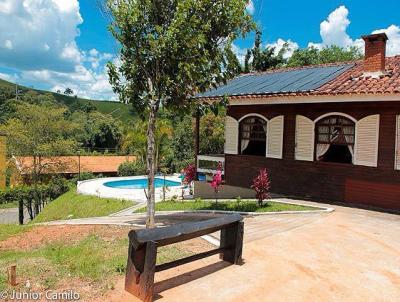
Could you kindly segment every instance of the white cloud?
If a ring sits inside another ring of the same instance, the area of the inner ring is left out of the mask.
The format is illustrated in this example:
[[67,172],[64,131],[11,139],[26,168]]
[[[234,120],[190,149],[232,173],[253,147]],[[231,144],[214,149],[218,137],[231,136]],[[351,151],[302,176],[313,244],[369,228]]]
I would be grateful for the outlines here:
[[249,0],[249,1],[246,7],[247,12],[251,15],[253,15],[255,11],[255,8],[253,0]]
[[108,76],[104,67],[99,72],[95,72],[81,65],[77,65],[74,72],[67,72],[69,73],[46,70],[34,71],[22,71],[21,76],[22,80],[32,82],[45,82],[52,87],[51,90],[55,92],[58,90],[64,91],[68,87],[72,89],[79,97],[103,100],[115,100],[117,99],[113,92],[108,80]]
[[54,91],[60,90],[64,91],[68,86],[80,97],[111,100],[116,98],[108,81],[108,77],[104,66],[107,61],[113,59],[113,55],[108,53],[102,53],[96,49],[85,51],[79,49],[75,38],[80,34],[78,27],[83,21],[80,13],[78,0],[0,0],[0,65],[19,71],[20,76],[0,73],[0,77],[12,81],[16,81],[50,87]]
[[[328,18],[320,24],[320,32],[322,41],[321,43],[309,42],[308,46],[320,49],[328,46],[335,45],[346,48],[353,46],[359,48],[361,52],[364,52],[364,42],[360,37],[354,40],[348,35],[347,30],[350,23],[348,9],[344,6],[340,6],[329,14]],[[385,32],[389,39],[387,45],[387,56],[400,55],[400,27],[396,25],[390,25],[388,28],[375,30],[371,34]]]
[[385,32],[387,35],[389,39],[387,43],[387,55],[390,56],[399,55],[400,53],[400,27],[395,25],[392,25],[385,29],[379,29],[372,32],[373,34]]
[[4,66],[26,70],[49,69],[63,71],[73,70],[75,65],[79,60],[79,50],[75,42],[75,38],[79,35],[78,27],[83,21],[79,11],[79,4],[77,0],[0,0],[0,48],[3,40],[8,51],[0,51],[0,64]]
[[99,52],[95,49],[91,49],[89,52],[89,55],[93,57],[94,57],[98,56]]
[[0,73],[0,79],[1,79],[12,82],[17,82],[19,78],[17,74],[10,74]]
[[241,48],[233,43],[232,46],[232,50],[236,55],[240,63],[243,65],[244,63],[247,50],[248,49],[245,49]]
[[307,47],[312,48],[310,47],[316,48],[320,50],[323,48],[322,44],[320,43],[309,42],[307,46]]
[[347,47],[351,45],[353,41],[349,36],[346,31],[351,21],[348,19],[349,11],[345,6],[341,6],[336,9],[329,15],[327,20],[323,21],[320,25],[320,33],[322,40],[322,45],[327,46],[335,45],[343,47]]
[[320,32],[322,43],[309,42],[308,47],[314,47],[318,49],[329,46],[336,45],[342,47],[348,47],[353,45],[355,43],[353,41],[347,33],[347,29],[351,22],[348,17],[349,13],[348,9],[344,6],[340,6],[329,14],[328,18],[320,24]]
[[291,41],[290,39],[286,41],[280,38],[278,40],[273,43],[267,44],[266,47],[271,47],[275,48],[274,52],[276,56],[286,44],[286,50],[283,55],[284,58],[286,59],[292,56],[292,55],[295,50],[299,48],[299,45],[295,42]]
[[9,40],[5,40],[4,47],[9,50],[12,50],[13,49],[13,45],[11,41]]
[[83,52],[84,58],[83,60],[86,62],[90,62],[92,68],[96,70],[97,69],[98,69],[100,65],[112,59],[113,57],[113,55],[108,53],[101,53],[97,50],[96,49],[92,49],[88,52]]

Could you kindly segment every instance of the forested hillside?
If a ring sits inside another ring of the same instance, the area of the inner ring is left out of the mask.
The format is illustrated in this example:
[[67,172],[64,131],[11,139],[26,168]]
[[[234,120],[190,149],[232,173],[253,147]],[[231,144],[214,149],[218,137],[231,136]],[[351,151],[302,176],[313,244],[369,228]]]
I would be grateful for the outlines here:
[[[18,84],[18,89],[19,93],[24,94],[29,91],[34,91],[41,95],[46,94],[50,94],[54,97],[56,101],[67,106],[73,111],[80,108],[82,106],[93,106],[101,113],[106,114],[110,114],[114,117],[120,119],[125,122],[129,120],[132,116],[130,109],[131,107],[127,105],[117,102],[92,100],[71,96],[66,95],[62,93],[56,93],[29,88],[19,85]],[[0,79],[0,98],[6,94],[8,98],[15,97],[16,93],[16,84]]]
[[[16,96],[16,85],[0,79],[0,135],[7,136],[8,150],[8,156],[28,156],[37,155],[44,156],[90,154],[127,154],[136,155],[139,160],[134,168],[138,171],[145,171],[144,162],[147,140],[146,130],[147,126],[146,121],[141,119],[139,112],[135,113],[130,106],[115,102],[111,102],[88,100],[62,94],[36,90],[18,85],[18,100]],[[156,134],[157,160],[158,168],[172,172],[180,171],[184,166],[194,161],[192,112],[184,116],[161,109]],[[203,154],[223,153],[224,135],[224,122],[225,110],[221,109],[218,116],[212,113],[205,113],[202,118],[200,132],[201,140],[200,149]]]

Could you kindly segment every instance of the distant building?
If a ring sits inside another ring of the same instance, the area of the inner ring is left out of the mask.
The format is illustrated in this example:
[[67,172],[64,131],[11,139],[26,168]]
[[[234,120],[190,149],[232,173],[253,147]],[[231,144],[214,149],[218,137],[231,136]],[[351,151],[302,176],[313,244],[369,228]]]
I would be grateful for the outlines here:
[[[123,163],[127,161],[136,161],[136,156],[108,156],[70,156],[48,157],[37,157],[35,158],[31,156],[25,157],[14,157],[15,165],[19,175],[23,178],[31,173],[36,165],[37,169],[41,169],[40,174],[61,174],[65,176],[72,176],[80,173],[86,173],[101,174],[109,176],[113,176],[117,175],[118,167]],[[35,159],[37,161],[35,166]]]

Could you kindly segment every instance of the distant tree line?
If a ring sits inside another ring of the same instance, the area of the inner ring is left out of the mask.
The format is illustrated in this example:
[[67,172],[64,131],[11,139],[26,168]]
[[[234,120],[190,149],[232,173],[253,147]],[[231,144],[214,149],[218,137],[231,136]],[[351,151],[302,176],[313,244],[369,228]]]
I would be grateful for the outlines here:
[[289,50],[289,46],[286,42],[278,52],[275,47],[271,46],[262,47],[262,35],[261,31],[257,30],[255,36],[254,44],[252,48],[247,49],[243,64],[241,64],[236,54],[231,50],[230,63],[228,66],[229,70],[232,75],[237,75],[242,73],[259,72],[280,68],[306,66],[330,63],[354,61],[362,58],[362,54],[359,49],[355,47],[343,48],[336,45],[324,47],[321,49],[311,46],[303,49],[296,49],[290,57],[285,57],[285,53]]
[[[96,153],[132,154],[137,156],[139,162],[137,168],[143,170],[147,145],[146,124],[140,117],[139,113],[134,113],[131,121],[125,122],[108,114],[100,113],[91,102],[77,103],[73,106],[68,106],[57,101],[51,93],[41,93],[31,90],[27,90],[20,94],[19,99],[15,100],[15,92],[0,87],[0,135],[6,135],[9,156],[35,156],[39,157],[48,156],[71,155]],[[163,168],[170,172],[180,171],[186,165],[194,161],[193,135],[192,114],[182,115],[177,115],[173,112],[162,109],[157,123],[156,140],[156,160],[158,169]],[[224,122],[225,110],[222,110],[218,116],[211,112],[205,113],[201,123],[201,153],[222,153],[224,142]],[[40,176],[42,170],[48,171],[49,167],[40,166],[39,161],[35,169]]]

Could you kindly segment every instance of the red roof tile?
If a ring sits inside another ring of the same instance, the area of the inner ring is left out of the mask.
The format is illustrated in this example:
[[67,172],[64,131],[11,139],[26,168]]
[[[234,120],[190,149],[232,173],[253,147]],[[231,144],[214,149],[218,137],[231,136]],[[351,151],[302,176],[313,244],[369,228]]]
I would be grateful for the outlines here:
[[[134,156],[80,156],[80,168],[81,172],[102,173],[114,173],[118,171],[119,165],[126,161],[132,161],[137,158]],[[69,174],[77,174],[79,170],[78,161],[78,156],[62,156],[58,157],[42,157],[40,166],[44,170],[44,173]],[[30,173],[29,171],[33,169],[33,157],[16,157],[16,164],[18,169],[20,170],[22,174],[26,174]]]
[[369,76],[363,76],[364,62],[362,61],[355,62],[355,66],[313,92],[311,94],[328,94],[332,95],[345,94],[356,94],[360,93],[371,94],[376,94],[378,93],[383,94],[396,92],[396,90],[400,89],[400,56],[386,58],[386,69],[384,73],[376,78]]

